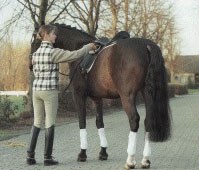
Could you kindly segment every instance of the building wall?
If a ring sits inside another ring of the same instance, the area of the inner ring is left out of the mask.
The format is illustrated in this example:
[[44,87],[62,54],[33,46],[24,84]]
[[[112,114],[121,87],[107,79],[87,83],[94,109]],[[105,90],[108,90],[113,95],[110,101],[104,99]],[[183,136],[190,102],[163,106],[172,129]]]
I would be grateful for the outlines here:
[[174,82],[172,83],[179,83],[185,85],[192,85],[190,84],[195,85],[195,74],[189,73],[177,73],[179,74],[175,74],[174,77]]

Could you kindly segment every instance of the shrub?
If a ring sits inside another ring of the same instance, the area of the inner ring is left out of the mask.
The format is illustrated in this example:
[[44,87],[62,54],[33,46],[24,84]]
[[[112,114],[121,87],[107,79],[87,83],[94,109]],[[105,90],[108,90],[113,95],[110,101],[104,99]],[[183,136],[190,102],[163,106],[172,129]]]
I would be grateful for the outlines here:
[[168,94],[169,98],[171,98],[175,96],[175,85],[173,84],[169,84],[168,87]]
[[191,80],[191,77],[188,77],[188,84],[187,85],[189,89],[196,89],[197,87],[195,83]]
[[18,106],[13,104],[14,103],[10,101],[7,96],[4,97],[0,96],[0,122],[8,122],[15,121],[16,119],[15,114],[16,114],[18,110]]
[[179,84],[171,84],[169,85],[171,89],[174,88],[175,90],[175,94],[180,95],[188,94],[188,90],[187,85]]

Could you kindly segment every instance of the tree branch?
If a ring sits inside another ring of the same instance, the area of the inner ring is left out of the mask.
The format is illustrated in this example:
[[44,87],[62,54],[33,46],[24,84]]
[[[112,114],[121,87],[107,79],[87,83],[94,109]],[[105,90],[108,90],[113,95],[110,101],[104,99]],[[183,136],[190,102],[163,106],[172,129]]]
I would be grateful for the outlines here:
[[25,7],[17,14],[12,14],[14,15],[10,18],[12,19],[7,20],[7,22],[6,22],[4,27],[1,29],[0,30],[0,31],[2,35],[0,36],[0,40],[2,40],[9,31],[12,25],[17,22],[20,17],[22,16],[25,9]]
[[60,16],[64,11],[66,11],[67,8],[72,1],[73,0],[71,0],[67,3],[69,4],[66,4],[64,8],[60,11],[61,12],[57,14],[57,16],[49,23],[54,23]]

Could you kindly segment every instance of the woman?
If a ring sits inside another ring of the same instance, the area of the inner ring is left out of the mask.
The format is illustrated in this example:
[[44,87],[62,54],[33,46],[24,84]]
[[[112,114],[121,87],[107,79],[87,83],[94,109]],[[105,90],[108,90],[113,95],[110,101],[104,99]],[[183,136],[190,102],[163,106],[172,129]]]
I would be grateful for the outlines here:
[[57,48],[53,48],[53,43],[55,43],[56,37],[56,27],[51,25],[43,25],[39,30],[38,34],[42,41],[40,46],[37,51],[33,53],[32,58],[33,70],[35,78],[33,84],[33,97],[34,119],[34,124],[31,131],[31,137],[30,144],[27,151],[27,157],[26,162],[30,165],[36,164],[35,155],[35,151],[37,140],[40,130],[42,124],[42,120],[45,112],[45,138],[44,161],[44,165],[48,166],[50,165],[54,165],[58,164],[58,161],[54,160],[52,156],[53,143],[54,137],[54,128],[58,105],[58,76],[59,64],[57,63],[64,62],[71,62],[81,57],[86,55],[90,50],[95,50],[96,46],[92,43],[86,45],[82,48],[78,50],[74,51],[69,51]]

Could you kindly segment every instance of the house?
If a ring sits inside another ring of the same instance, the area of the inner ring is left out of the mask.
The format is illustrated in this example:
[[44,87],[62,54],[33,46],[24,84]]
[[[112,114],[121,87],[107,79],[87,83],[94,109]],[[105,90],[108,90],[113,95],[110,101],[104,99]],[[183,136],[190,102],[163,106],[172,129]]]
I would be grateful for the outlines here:
[[174,66],[174,78],[176,82],[183,84],[185,84],[191,87],[199,87],[199,55],[178,55],[177,57],[176,55]]

